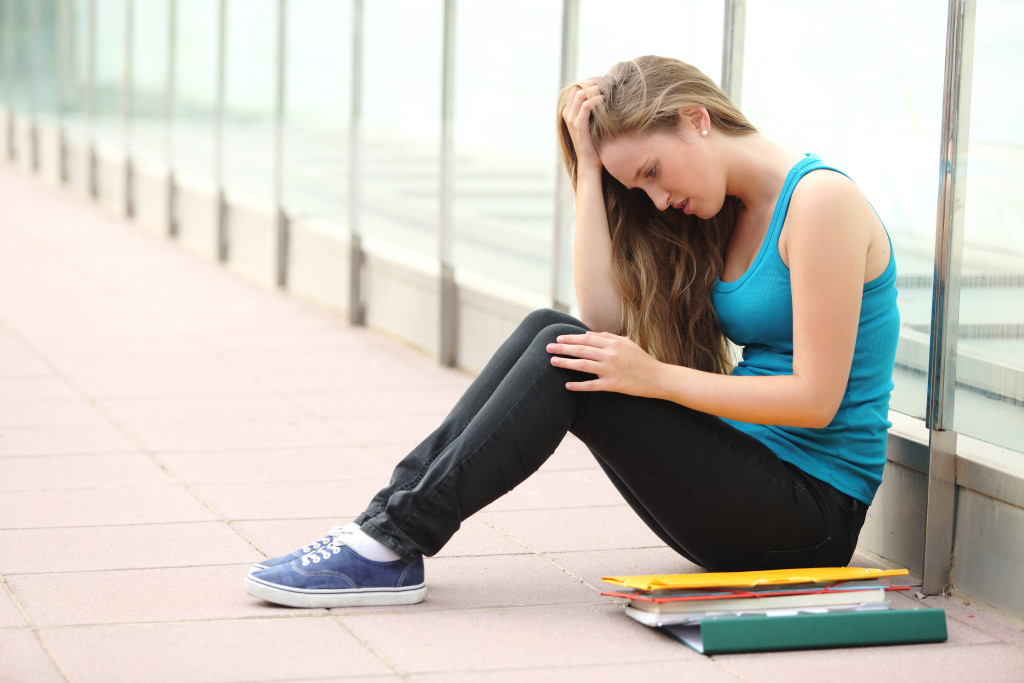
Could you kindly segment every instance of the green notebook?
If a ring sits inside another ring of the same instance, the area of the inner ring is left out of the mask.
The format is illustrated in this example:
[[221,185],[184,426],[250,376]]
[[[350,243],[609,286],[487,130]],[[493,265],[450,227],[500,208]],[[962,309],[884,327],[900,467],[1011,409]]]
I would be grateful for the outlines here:
[[695,624],[663,626],[659,629],[704,655],[781,650],[936,642],[946,641],[947,636],[945,614],[940,608],[815,613],[780,616],[746,616],[709,618]]

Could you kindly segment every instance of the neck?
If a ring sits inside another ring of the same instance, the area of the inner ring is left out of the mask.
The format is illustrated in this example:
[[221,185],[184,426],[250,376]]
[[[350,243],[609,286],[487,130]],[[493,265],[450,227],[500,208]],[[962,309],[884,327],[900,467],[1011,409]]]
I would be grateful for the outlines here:
[[739,136],[719,135],[720,143],[723,147],[726,170],[726,192],[739,198],[747,209],[755,212],[772,209],[790,170],[802,155],[779,145],[757,134]]

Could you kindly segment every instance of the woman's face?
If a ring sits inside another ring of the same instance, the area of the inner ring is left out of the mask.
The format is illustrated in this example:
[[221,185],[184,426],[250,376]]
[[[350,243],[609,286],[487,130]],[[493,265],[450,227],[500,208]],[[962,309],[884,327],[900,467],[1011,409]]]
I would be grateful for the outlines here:
[[627,135],[603,144],[599,154],[603,165],[614,178],[628,188],[640,188],[646,192],[658,210],[672,208],[704,218],[712,218],[721,208],[725,200],[724,183],[716,179],[707,137],[702,137],[696,127],[684,121],[676,130],[642,135]]

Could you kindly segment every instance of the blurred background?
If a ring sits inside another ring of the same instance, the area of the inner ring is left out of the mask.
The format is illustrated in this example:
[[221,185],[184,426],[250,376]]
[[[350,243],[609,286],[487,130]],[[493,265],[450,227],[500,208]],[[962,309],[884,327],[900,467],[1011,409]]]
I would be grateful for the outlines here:
[[[0,91],[7,156],[83,191],[202,252],[231,262],[255,253],[257,278],[301,289],[297,259],[315,257],[324,271],[348,274],[325,298],[361,320],[361,306],[379,307],[366,291],[384,287],[360,270],[368,257],[405,265],[441,282],[441,310],[395,312],[395,316],[427,315],[441,342],[414,340],[446,361],[473,367],[444,348],[485,333],[469,314],[454,322],[444,291],[481,292],[498,300],[571,309],[571,200],[555,151],[556,96],[563,84],[607,71],[613,63],[642,54],[665,54],[694,64],[724,85],[763,134],[796,150],[816,153],[858,182],[887,226],[895,246],[903,326],[892,408],[920,420],[930,409],[929,358],[938,330],[950,344],[941,426],[1024,453],[1024,161],[1024,40],[1024,4],[1018,0],[980,0],[972,11],[969,52],[956,82],[967,100],[959,115],[961,145],[949,159],[943,126],[947,4],[930,0],[865,0],[857,3],[790,0],[485,1],[387,0],[0,0]],[[952,256],[941,255],[943,240],[943,205],[953,213]],[[937,273],[950,308],[933,310]],[[944,205],[943,177],[956,180],[958,195]],[[247,211],[262,217],[262,232],[242,228]],[[318,249],[302,235],[315,234],[319,244],[345,244],[345,250]]]

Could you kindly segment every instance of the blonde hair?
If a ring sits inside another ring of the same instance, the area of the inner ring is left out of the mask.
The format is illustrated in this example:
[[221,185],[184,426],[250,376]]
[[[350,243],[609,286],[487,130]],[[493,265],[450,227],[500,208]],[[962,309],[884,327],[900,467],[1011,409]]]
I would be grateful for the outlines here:
[[[642,189],[627,189],[605,170],[603,174],[603,191],[612,244],[612,273],[625,310],[625,333],[658,360],[721,374],[729,371],[733,363],[711,302],[711,291],[722,270],[725,245],[732,230],[739,200],[728,196],[720,212],[709,220],[677,211],[659,211]],[[671,58],[647,56],[616,64],[607,75],[593,79],[605,98],[592,108],[591,134],[597,148],[619,137],[677,130],[681,108],[705,107],[715,131],[737,136],[758,132],[718,86],[695,67]],[[561,153],[574,189],[577,181],[577,159],[567,127],[560,114],[579,85],[566,87],[559,96],[558,118]]]

